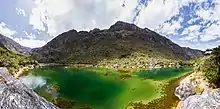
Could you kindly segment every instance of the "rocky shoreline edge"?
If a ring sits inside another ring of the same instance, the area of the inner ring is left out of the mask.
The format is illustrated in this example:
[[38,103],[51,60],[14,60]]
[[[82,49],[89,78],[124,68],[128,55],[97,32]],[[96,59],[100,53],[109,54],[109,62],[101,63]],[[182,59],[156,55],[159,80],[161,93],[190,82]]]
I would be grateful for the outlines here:
[[8,72],[7,68],[1,67],[0,68],[0,104],[0,108],[3,109],[37,109],[41,108],[42,109],[59,109],[58,107],[51,103],[47,101],[42,97],[40,96],[31,89],[30,89],[14,77]]
[[210,86],[210,85],[205,78],[202,72],[195,72],[191,74],[184,79],[180,81],[180,85],[176,88],[175,93],[176,96],[181,100],[178,104],[176,108],[177,109],[220,109],[220,90],[218,89],[212,89]]

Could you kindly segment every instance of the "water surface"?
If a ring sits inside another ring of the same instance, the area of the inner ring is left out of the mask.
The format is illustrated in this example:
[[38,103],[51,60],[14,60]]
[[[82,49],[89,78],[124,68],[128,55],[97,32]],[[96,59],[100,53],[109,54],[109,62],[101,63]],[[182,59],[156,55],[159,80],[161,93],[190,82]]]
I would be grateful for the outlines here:
[[[127,74],[117,72],[117,71],[105,69],[85,68],[74,68],[52,67],[46,67],[42,68],[36,69],[31,72],[29,76],[43,77],[47,84],[43,87],[39,87],[35,90],[42,96],[51,101],[54,99],[54,96],[60,96],[65,98],[70,99],[75,101],[75,107],[80,107],[86,104],[96,109],[121,109],[126,108],[127,104],[131,102],[140,101],[147,102],[156,98],[160,97],[161,93],[161,87],[163,83],[162,80],[165,81],[177,77],[182,74],[186,72],[190,71],[190,69],[183,69],[185,68],[180,69],[172,68],[168,69],[146,70],[137,71],[132,73],[125,73]],[[47,91],[47,86],[55,84],[59,86],[59,90],[58,94],[52,94]],[[125,76],[129,78],[121,78]]]

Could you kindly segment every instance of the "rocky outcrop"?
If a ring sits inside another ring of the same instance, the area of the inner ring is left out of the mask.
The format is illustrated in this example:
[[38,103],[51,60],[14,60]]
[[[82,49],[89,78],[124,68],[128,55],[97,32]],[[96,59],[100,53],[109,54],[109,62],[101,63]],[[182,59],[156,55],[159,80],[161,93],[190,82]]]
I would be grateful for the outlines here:
[[125,30],[132,31],[141,31],[141,28],[140,28],[133,24],[126,23],[126,22],[119,21],[117,22],[109,28],[109,31],[114,31],[112,32],[117,31]]
[[194,95],[196,94],[194,90],[193,91],[193,86],[191,84],[187,83],[183,83],[183,84],[176,88],[175,94],[180,100],[184,100],[189,97],[189,96]]
[[[175,95],[182,101],[178,103],[177,109],[220,109],[220,90],[218,89],[213,89],[209,88],[204,78],[198,73],[194,73],[190,75],[183,80],[181,81],[181,85],[176,88]],[[199,89],[201,90],[198,90]]]
[[212,90],[211,92],[207,92],[202,94],[203,95],[194,95],[189,97],[185,100],[184,101],[184,109],[220,109],[220,90]]
[[188,55],[190,59],[198,58],[199,57],[203,55],[203,53],[199,50],[192,49],[187,47],[183,47],[184,52]]
[[18,80],[17,80],[10,74],[6,68],[0,68],[0,108],[3,109],[60,109],[53,104],[47,101],[43,98],[38,95],[32,90],[28,88]]

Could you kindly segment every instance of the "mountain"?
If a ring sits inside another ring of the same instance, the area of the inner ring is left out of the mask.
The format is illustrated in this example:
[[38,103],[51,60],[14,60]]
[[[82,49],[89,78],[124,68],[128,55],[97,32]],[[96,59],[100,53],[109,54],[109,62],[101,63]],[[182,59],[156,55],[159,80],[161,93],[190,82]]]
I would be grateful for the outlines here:
[[80,31],[78,32],[74,29],[63,33],[59,35],[52,40],[44,46],[40,48],[34,49],[32,51],[31,57],[43,63],[61,63],[84,64],[91,64],[96,65],[105,66],[109,64],[127,64],[132,65],[143,64],[141,65],[151,64],[150,61],[155,60],[159,63],[166,63],[170,60],[175,61],[183,61],[195,58],[202,56],[202,51],[198,50],[194,50],[189,48],[185,48],[181,47],[165,37],[160,35],[157,33],[147,28],[142,29],[135,25],[120,21],[118,21],[108,29],[101,30],[96,28],[88,32],[86,31]]
[[13,52],[17,54],[28,54],[28,51],[29,53],[31,49],[27,47],[24,47],[19,44],[13,40],[7,37],[2,35],[1,33],[0,35],[0,47],[8,50]]

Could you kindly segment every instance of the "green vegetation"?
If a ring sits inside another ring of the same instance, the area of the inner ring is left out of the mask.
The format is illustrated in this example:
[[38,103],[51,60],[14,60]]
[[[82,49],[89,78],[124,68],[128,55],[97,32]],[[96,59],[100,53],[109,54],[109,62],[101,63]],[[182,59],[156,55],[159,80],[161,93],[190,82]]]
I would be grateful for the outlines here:
[[198,71],[202,71],[207,79],[208,79],[209,83],[213,86],[211,87],[219,88],[220,86],[220,46],[218,47],[213,49],[210,55],[207,56],[199,60],[201,61],[198,61],[199,65],[198,63],[197,69]]
[[67,99],[62,97],[58,97],[52,102],[62,109],[74,109],[75,102],[72,100]]
[[193,87],[193,91],[197,93],[196,94],[202,95],[201,94],[203,93],[204,89],[205,88],[201,88],[197,86],[198,87]]
[[164,67],[171,65],[177,65],[173,63],[176,63],[180,61],[184,61],[196,58],[202,56],[202,51],[188,48],[181,47],[165,37],[158,34],[157,33],[145,28],[145,29],[140,28],[135,25],[124,22],[118,21],[108,29],[102,30],[97,29],[89,31],[81,31],[71,30],[61,34],[52,40],[42,48],[34,49],[31,55],[32,58],[38,60],[38,62],[47,63],[52,63],[79,64],[88,64],[93,65],[97,67],[112,68],[115,64],[119,68],[148,68],[153,64]]
[[[118,70],[121,72],[118,72],[115,70],[95,68],[74,68],[52,67],[44,67],[46,68],[41,68],[33,70],[31,74],[45,78],[47,82],[47,86],[53,86],[53,88],[58,89],[59,95],[57,96],[53,96],[45,90],[49,87],[43,87],[36,90],[40,95],[44,97],[48,100],[53,102],[63,108],[63,109],[68,108],[73,108],[76,109],[81,108],[83,109],[92,107],[96,109],[125,109],[130,102],[138,102],[143,101],[141,102],[148,103],[154,99],[159,98],[163,95],[163,90],[165,87],[168,80],[175,78],[188,71],[188,69],[179,71],[174,69],[170,70],[157,71],[161,73],[160,79],[164,77],[164,79],[156,80],[155,81],[154,77],[150,78],[142,78],[137,75],[141,72],[131,72],[130,70],[122,69]],[[153,70],[150,72],[145,71],[141,73],[158,73]],[[167,73],[170,77],[165,76]],[[173,86],[172,89],[176,89]],[[72,107],[71,104],[75,104]],[[175,73],[171,72],[177,72]],[[155,76],[159,75],[154,75]]]
[[13,73],[19,70],[19,68],[23,67],[21,66],[33,65],[37,65],[37,62],[30,59],[30,58],[17,54],[15,54],[11,52],[0,47],[0,67],[7,67],[10,72]]

